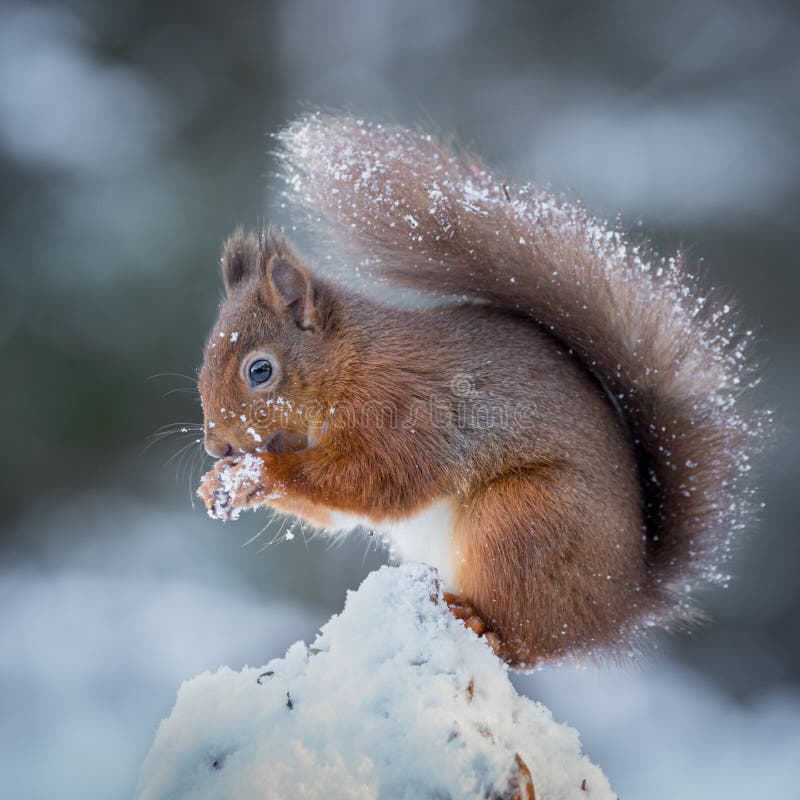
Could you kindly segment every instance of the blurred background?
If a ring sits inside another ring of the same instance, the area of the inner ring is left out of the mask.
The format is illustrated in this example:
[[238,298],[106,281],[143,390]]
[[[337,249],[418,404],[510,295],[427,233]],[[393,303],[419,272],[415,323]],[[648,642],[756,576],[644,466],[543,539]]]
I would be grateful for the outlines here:
[[800,8],[780,0],[575,3],[568,0],[481,3],[476,0],[311,0],[211,3],[80,0],[0,4],[0,361],[3,367],[0,556],[0,770],[7,799],[131,797],[139,764],[181,681],[205,669],[263,663],[298,638],[308,639],[385,555],[358,537],[334,548],[324,541],[275,541],[262,513],[223,526],[192,505],[193,489],[207,462],[192,433],[147,439],[164,425],[202,420],[193,380],[221,293],[216,261],[222,239],[238,224],[288,221],[275,196],[269,134],[302,111],[321,105],[453,133],[510,176],[546,182],[583,198],[593,210],[650,235],[663,250],[686,245],[710,280],[741,298],[746,321],[759,335],[766,401],[775,409],[780,429],[761,471],[766,507],[761,524],[740,544],[730,589],[709,592],[703,602],[714,622],[687,636],[664,637],[644,662],[615,669],[549,670],[516,679],[519,686],[582,731],[585,746],[623,798],[789,797],[800,781],[800,536],[798,361],[800,263]]

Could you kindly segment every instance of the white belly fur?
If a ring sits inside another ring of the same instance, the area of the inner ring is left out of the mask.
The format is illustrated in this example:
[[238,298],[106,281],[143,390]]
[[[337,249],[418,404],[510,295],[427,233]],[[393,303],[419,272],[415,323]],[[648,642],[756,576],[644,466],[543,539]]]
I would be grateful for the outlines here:
[[328,529],[332,532],[345,532],[360,527],[373,530],[378,533],[386,544],[393,559],[400,561],[416,561],[425,563],[436,568],[445,587],[452,591],[457,591],[454,581],[455,573],[451,543],[451,535],[453,520],[453,504],[448,500],[441,500],[434,503],[412,516],[401,520],[377,523],[367,518],[331,511],[332,523]]

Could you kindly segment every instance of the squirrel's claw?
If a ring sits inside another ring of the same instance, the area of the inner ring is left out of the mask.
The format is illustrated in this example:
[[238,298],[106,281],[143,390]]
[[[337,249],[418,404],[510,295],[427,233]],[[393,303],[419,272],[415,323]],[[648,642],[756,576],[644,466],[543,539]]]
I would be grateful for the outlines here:
[[489,629],[485,621],[478,613],[464,595],[445,592],[443,598],[453,615],[464,622],[465,626],[474,631],[478,636],[483,638],[487,644],[500,659],[505,661],[509,660],[509,653],[498,633]]

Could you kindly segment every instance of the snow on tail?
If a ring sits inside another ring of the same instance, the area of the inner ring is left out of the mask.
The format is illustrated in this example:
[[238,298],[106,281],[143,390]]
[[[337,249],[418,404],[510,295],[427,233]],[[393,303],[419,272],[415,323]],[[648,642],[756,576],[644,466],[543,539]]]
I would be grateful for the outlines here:
[[627,423],[639,455],[647,527],[646,540],[654,595],[663,599],[664,618],[688,616],[691,611],[680,595],[697,583],[724,579],[718,568],[728,554],[733,533],[743,527],[753,507],[752,494],[744,482],[752,454],[762,439],[766,415],[747,412],[741,398],[753,384],[748,358],[751,332],[741,333],[729,305],[702,291],[679,257],[656,258],[645,245],[633,244],[622,232],[593,217],[582,207],[534,186],[512,186],[493,176],[478,159],[454,150],[429,135],[349,118],[316,114],[300,118],[280,135],[282,165],[290,199],[326,224],[347,253],[359,253],[377,276],[397,284],[486,303],[529,317],[563,342],[604,384]]

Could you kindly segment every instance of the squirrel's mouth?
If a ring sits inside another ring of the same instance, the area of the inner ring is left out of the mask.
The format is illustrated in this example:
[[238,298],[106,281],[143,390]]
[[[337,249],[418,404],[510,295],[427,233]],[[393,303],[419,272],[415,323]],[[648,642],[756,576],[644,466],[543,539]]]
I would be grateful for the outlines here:
[[307,433],[298,430],[287,428],[280,428],[269,435],[262,444],[256,448],[257,452],[269,452],[278,455],[300,451],[308,449],[312,444]]

